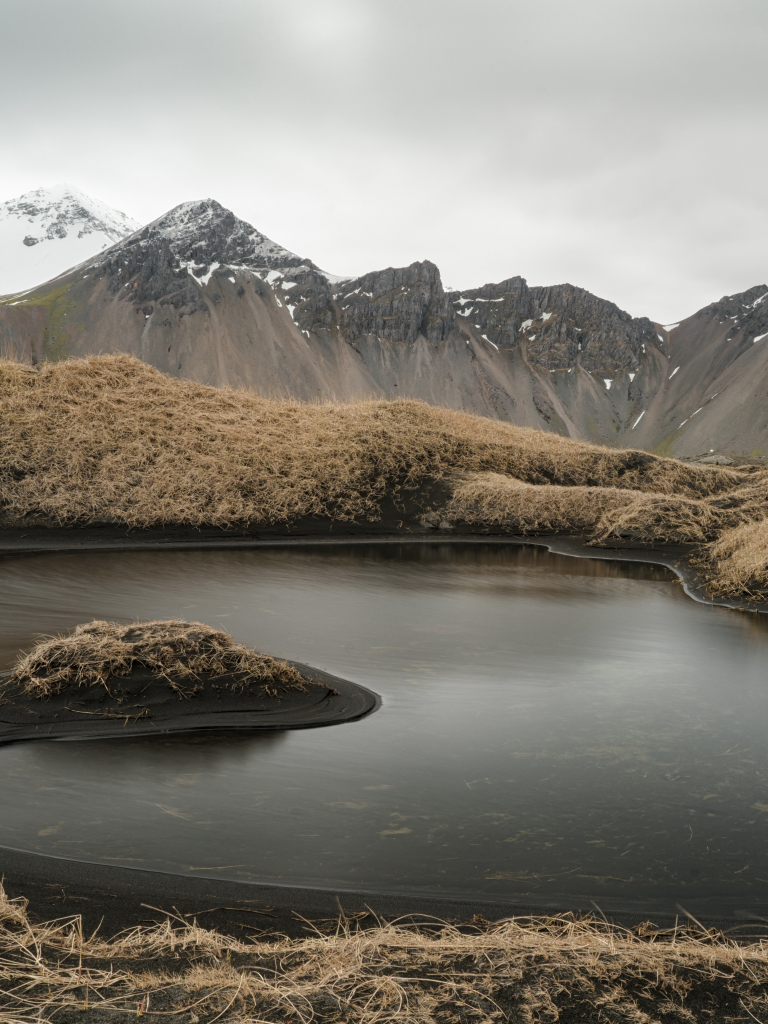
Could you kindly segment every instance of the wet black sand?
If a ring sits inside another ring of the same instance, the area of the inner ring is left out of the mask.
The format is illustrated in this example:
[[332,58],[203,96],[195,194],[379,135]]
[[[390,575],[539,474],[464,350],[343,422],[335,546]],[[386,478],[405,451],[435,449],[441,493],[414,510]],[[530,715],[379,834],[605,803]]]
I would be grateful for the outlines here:
[[[314,926],[321,930],[335,929],[340,916],[354,917],[363,926],[374,926],[379,920],[432,919],[454,923],[469,922],[477,918],[493,923],[513,916],[544,916],[562,912],[564,907],[472,899],[442,898],[403,894],[394,895],[366,891],[258,884],[158,872],[54,857],[0,847],[0,871],[8,897],[24,896],[29,901],[32,920],[43,921],[75,914],[82,914],[84,930],[99,928],[107,936],[126,928],[150,924],[177,914],[204,927],[241,937],[255,932],[299,937],[308,935]],[[660,928],[686,923],[685,912],[676,916],[633,911],[605,913],[595,905],[583,907],[583,912],[632,928],[650,919]],[[703,918],[701,923],[747,937],[765,934],[768,928],[763,920],[747,919]]]
[[179,683],[190,695],[181,697],[161,678],[146,671],[135,671],[128,676],[114,678],[109,688],[99,684],[73,691],[69,689],[44,699],[31,697],[8,682],[10,672],[0,673],[0,743],[37,739],[95,739],[203,730],[279,730],[325,726],[356,720],[379,707],[379,698],[367,688],[299,663],[289,662],[308,681],[304,688],[284,689],[272,694],[264,686],[257,684],[239,690],[230,688],[231,678],[201,676],[197,693],[188,680]]

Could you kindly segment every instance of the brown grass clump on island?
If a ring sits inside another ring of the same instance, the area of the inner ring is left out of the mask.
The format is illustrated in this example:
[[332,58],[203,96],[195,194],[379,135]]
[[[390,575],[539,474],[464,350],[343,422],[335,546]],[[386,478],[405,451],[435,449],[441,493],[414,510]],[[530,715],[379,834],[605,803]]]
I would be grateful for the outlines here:
[[[104,521],[140,528],[172,524],[196,527],[289,523],[303,516],[328,517],[338,521],[378,519],[382,500],[437,477],[459,479],[448,514],[469,524],[521,534],[549,532],[585,533],[600,544],[619,538],[637,543],[714,544],[728,532],[764,519],[768,508],[768,472],[695,465],[641,451],[609,448],[409,400],[312,405],[291,400],[269,400],[250,392],[215,388],[171,378],[129,356],[104,356],[32,367],[0,361],[0,519],[7,524],[35,521],[72,526]],[[743,591],[736,547],[706,552],[712,585],[723,593],[767,596],[768,547],[757,530],[749,554],[758,566],[749,589]]]
[[255,682],[297,688],[306,682],[299,672],[287,663],[256,652],[236,642],[227,633],[199,623],[167,620],[122,625],[101,620],[78,626],[72,632],[42,640],[13,667],[8,683],[19,683],[30,696],[44,698],[60,692],[63,688],[84,687],[100,684],[106,687],[110,678],[125,676],[136,670],[148,671],[174,685],[176,680],[198,679],[203,674],[213,677],[233,675],[239,687]]
[[403,921],[362,929],[350,918],[328,923],[299,940],[266,934],[243,940],[208,930],[179,917],[123,933],[111,939],[85,935],[79,917],[38,924],[31,922],[24,899],[9,899],[0,885],[0,1020],[22,1024],[86,1018],[96,1024],[111,1024],[139,1014],[149,1019],[210,1022],[287,1021],[332,1024],[461,1024],[478,1021],[542,1024],[560,1020],[632,1022],[638,1024],[688,1024],[693,1021],[764,1020],[768,1007],[768,948],[763,941],[735,942],[716,932],[641,927],[633,932],[608,923],[570,916],[512,919],[496,924],[481,922],[459,928],[437,922],[415,925]]

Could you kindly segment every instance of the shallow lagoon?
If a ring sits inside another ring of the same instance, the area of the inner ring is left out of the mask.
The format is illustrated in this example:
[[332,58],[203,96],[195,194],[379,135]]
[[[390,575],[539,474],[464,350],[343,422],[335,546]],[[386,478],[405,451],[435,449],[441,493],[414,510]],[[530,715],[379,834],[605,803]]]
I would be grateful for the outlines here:
[[0,561],[0,669],[36,637],[97,617],[123,621],[177,616],[223,626],[240,641],[362,683],[383,695],[383,708],[360,723],[267,736],[231,734],[77,743],[38,742],[0,747],[0,845],[87,860],[237,879],[517,901],[523,904],[674,912],[678,903],[694,914],[766,914],[768,899],[768,618],[695,604],[668,571],[657,567],[569,558],[530,547],[468,543],[372,545],[220,551],[53,555]]

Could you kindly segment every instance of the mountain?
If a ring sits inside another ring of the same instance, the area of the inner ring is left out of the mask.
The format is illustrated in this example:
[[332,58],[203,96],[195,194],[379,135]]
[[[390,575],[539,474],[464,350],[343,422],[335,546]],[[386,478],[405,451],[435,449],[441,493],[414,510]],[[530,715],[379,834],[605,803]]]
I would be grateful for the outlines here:
[[688,454],[705,453],[712,449],[738,454],[768,455],[768,287],[764,284],[735,295],[726,296],[680,322],[666,327],[667,378],[655,392],[643,396],[643,418],[636,431],[638,444],[665,452]]
[[0,354],[34,363],[101,352],[128,352],[168,373],[211,384],[247,387],[264,394],[345,401],[370,396],[409,397],[607,444],[649,448],[692,457],[714,449],[744,454],[768,447],[767,346],[759,344],[768,332],[768,288],[763,287],[721,300],[675,326],[632,317],[612,303],[570,284],[532,288],[519,276],[471,290],[445,292],[437,266],[426,261],[343,280],[320,270],[311,260],[286,250],[211,199],[183,204],[66,273],[27,294],[0,299]]
[[141,226],[124,214],[88,197],[74,187],[63,184],[52,188],[36,190],[0,204],[0,294],[18,293],[42,283],[95,255],[130,234]]

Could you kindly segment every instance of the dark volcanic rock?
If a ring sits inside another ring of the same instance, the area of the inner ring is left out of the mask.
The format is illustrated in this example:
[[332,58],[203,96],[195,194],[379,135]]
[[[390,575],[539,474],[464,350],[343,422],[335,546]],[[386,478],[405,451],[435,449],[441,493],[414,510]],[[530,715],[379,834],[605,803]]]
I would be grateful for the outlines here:
[[210,199],[182,204],[112,248],[99,265],[100,273],[108,277],[110,290],[118,294],[125,288],[125,296],[139,306],[149,301],[160,301],[161,305],[169,304],[176,308],[205,308],[205,304],[199,302],[199,287],[220,269],[243,268],[258,272],[299,267],[314,268],[314,264],[290,252],[272,241],[215,201]]
[[661,340],[648,318],[633,318],[614,304],[570,284],[530,288],[522,277],[517,277],[476,289],[450,293],[450,298],[457,313],[499,347],[524,346],[530,361],[549,370],[564,369],[580,365],[586,370],[609,373],[624,369],[634,370],[639,364],[646,345],[661,346]]
[[700,319],[714,320],[723,325],[730,321],[725,340],[730,341],[740,334],[745,341],[752,341],[768,332],[768,285],[759,285],[744,292],[724,297],[699,311],[695,316]]
[[334,296],[339,307],[340,327],[345,338],[352,342],[365,335],[371,335],[383,340],[410,344],[420,335],[434,344],[442,342],[455,326],[455,316],[452,305],[442,285],[438,268],[428,261],[414,263],[405,268],[392,268],[367,274],[355,280],[342,282]]
[[281,288],[291,291],[284,297],[289,304],[294,321],[303,331],[310,332],[338,330],[346,341],[353,345],[361,337],[370,336],[383,341],[411,344],[421,335],[436,346],[447,337],[456,325],[453,307],[442,286],[439,270],[434,264],[424,260],[403,268],[388,268],[331,286],[324,275],[305,267],[286,271]]
[[[332,288],[325,276],[316,270],[302,267],[295,270],[288,271],[280,283],[282,290],[281,297],[290,308],[294,322],[305,333],[331,330],[339,326],[339,312],[333,300]],[[272,287],[278,286],[276,281]]]

